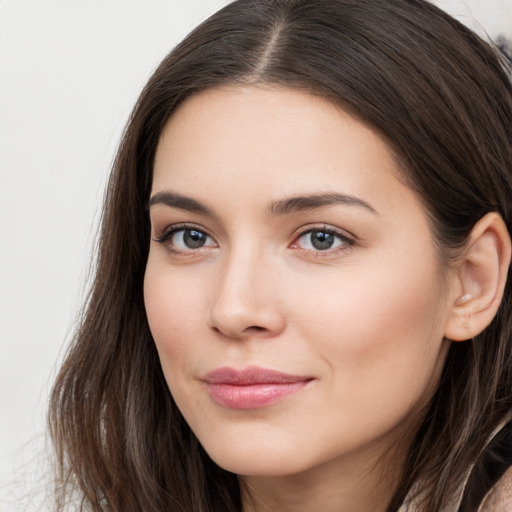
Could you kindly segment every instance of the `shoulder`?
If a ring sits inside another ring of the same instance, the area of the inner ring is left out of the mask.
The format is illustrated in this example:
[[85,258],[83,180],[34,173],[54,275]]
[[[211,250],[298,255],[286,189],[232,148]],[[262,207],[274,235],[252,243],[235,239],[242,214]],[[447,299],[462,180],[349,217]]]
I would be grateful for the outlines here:
[[508,512],[512,511],[512,466],[503,475],[501,478],[487,494],[477,512]]

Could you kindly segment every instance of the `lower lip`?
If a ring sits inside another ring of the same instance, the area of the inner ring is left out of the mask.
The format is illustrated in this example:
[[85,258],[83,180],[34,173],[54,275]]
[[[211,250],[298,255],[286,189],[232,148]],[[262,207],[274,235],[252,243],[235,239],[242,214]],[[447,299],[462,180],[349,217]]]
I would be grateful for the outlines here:
[[215,384],[207,383],[207,389],[212,399],[217,403],[223,406],[235,409],[255,409],[264,407],[277,402],[284,398],[301,390],[308,384],[309,380],[286,383],[266,383],[246,385],[222,384],[224,383]]

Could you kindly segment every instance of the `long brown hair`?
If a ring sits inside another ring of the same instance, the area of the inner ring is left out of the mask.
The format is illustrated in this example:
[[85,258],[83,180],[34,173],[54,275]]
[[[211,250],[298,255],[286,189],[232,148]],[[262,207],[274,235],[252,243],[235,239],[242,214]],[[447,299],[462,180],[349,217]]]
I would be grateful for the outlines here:
[[[423,0],[238,0],[225,7],[197,28],[165,58],[146,85],[132,113],[117,154],[106,195],[94,282],[72,345],[58,377],[51,398],[49,422],[59,467],[58,510],[62,510],[74,490],[84,510],[138,511],[234,512],[242,509],[237,477],[211,462],[176,407],[165,382],[146,319],[143,300],[143,279],[150,237],[147,203],[151,186],[153,157],[162,128],[179,104],[197,92],[224,84],[270,83],[297,88],[326,98],[380,132],[398,157],[405,180],[424,200],[440,252],[446,262],[463,246],[474,224],[487,212],[498,211],[512,232],[512,89],[503,63],[493,48],[455,20]],[[441,380],[410,448],[403,474],[387,510],[395,512],[411,489],[419,485],[426,498],[421,509],[430,512],[441,511],[460,484],[468,467],[478,458],[489,435],[512,408],[512,289],[509,275],[503,302],[492,324],[476,339],[452,345]]]

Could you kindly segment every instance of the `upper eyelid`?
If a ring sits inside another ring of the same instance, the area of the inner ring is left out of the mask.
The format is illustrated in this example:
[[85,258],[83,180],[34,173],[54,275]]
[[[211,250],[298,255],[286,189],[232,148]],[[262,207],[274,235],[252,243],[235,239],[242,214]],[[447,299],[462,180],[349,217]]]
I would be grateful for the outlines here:
[[207,229],[200,225],[194,223],[187,222],[181,223],[170,224],[161,230],[161,234],[166,234],[183,230],[195,230],[200,231],[212,238],[214,238]]
[[152,239],[157,242],[163,244],[168,243],[172,236],[176,233],[180,231],[195,230],[199,231],[203,233],[217,244],[218,243],[214,236],[211,235],[210,232],[203,227],[194,223],[178,223],[174,224],[171,224],[153,234]]
[[[170,221],[172,218],[167,217],[167,215],[158,215],[152,216],[150,213],[150,225],[152,236],[167,233],[176,229],[196,229],[203,232],[212,238],[217,241],[219,237],[225,237],[225,232],[221,225],[214,224],[212,229],[206,227],[201,221],[189,220],[182,220]],[[215,231],[216,235],[212,235]]]
[[319,224],[315,225],[306,225],[298,229],[293,236],[294,240],[303,235],[313,231],[324,231],[331,232],[338,235],[343,238],[354,241],[358,240],[358,237],[345,229],[339,228],[331,225],[325,224]]

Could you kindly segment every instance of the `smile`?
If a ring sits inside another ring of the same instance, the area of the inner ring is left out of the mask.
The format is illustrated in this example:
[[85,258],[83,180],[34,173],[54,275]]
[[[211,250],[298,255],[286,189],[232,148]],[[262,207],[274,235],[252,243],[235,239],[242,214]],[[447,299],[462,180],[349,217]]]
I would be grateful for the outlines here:
[[255,409],[265,407],[301,390],[314,379],[310,377],[292,375],[272,370],[254,367],[250,367],[240,371],[229,367],[222,367],[206,374],[202,379],[206,384],[207,390],[213,401],[223,406],[234,409]]

